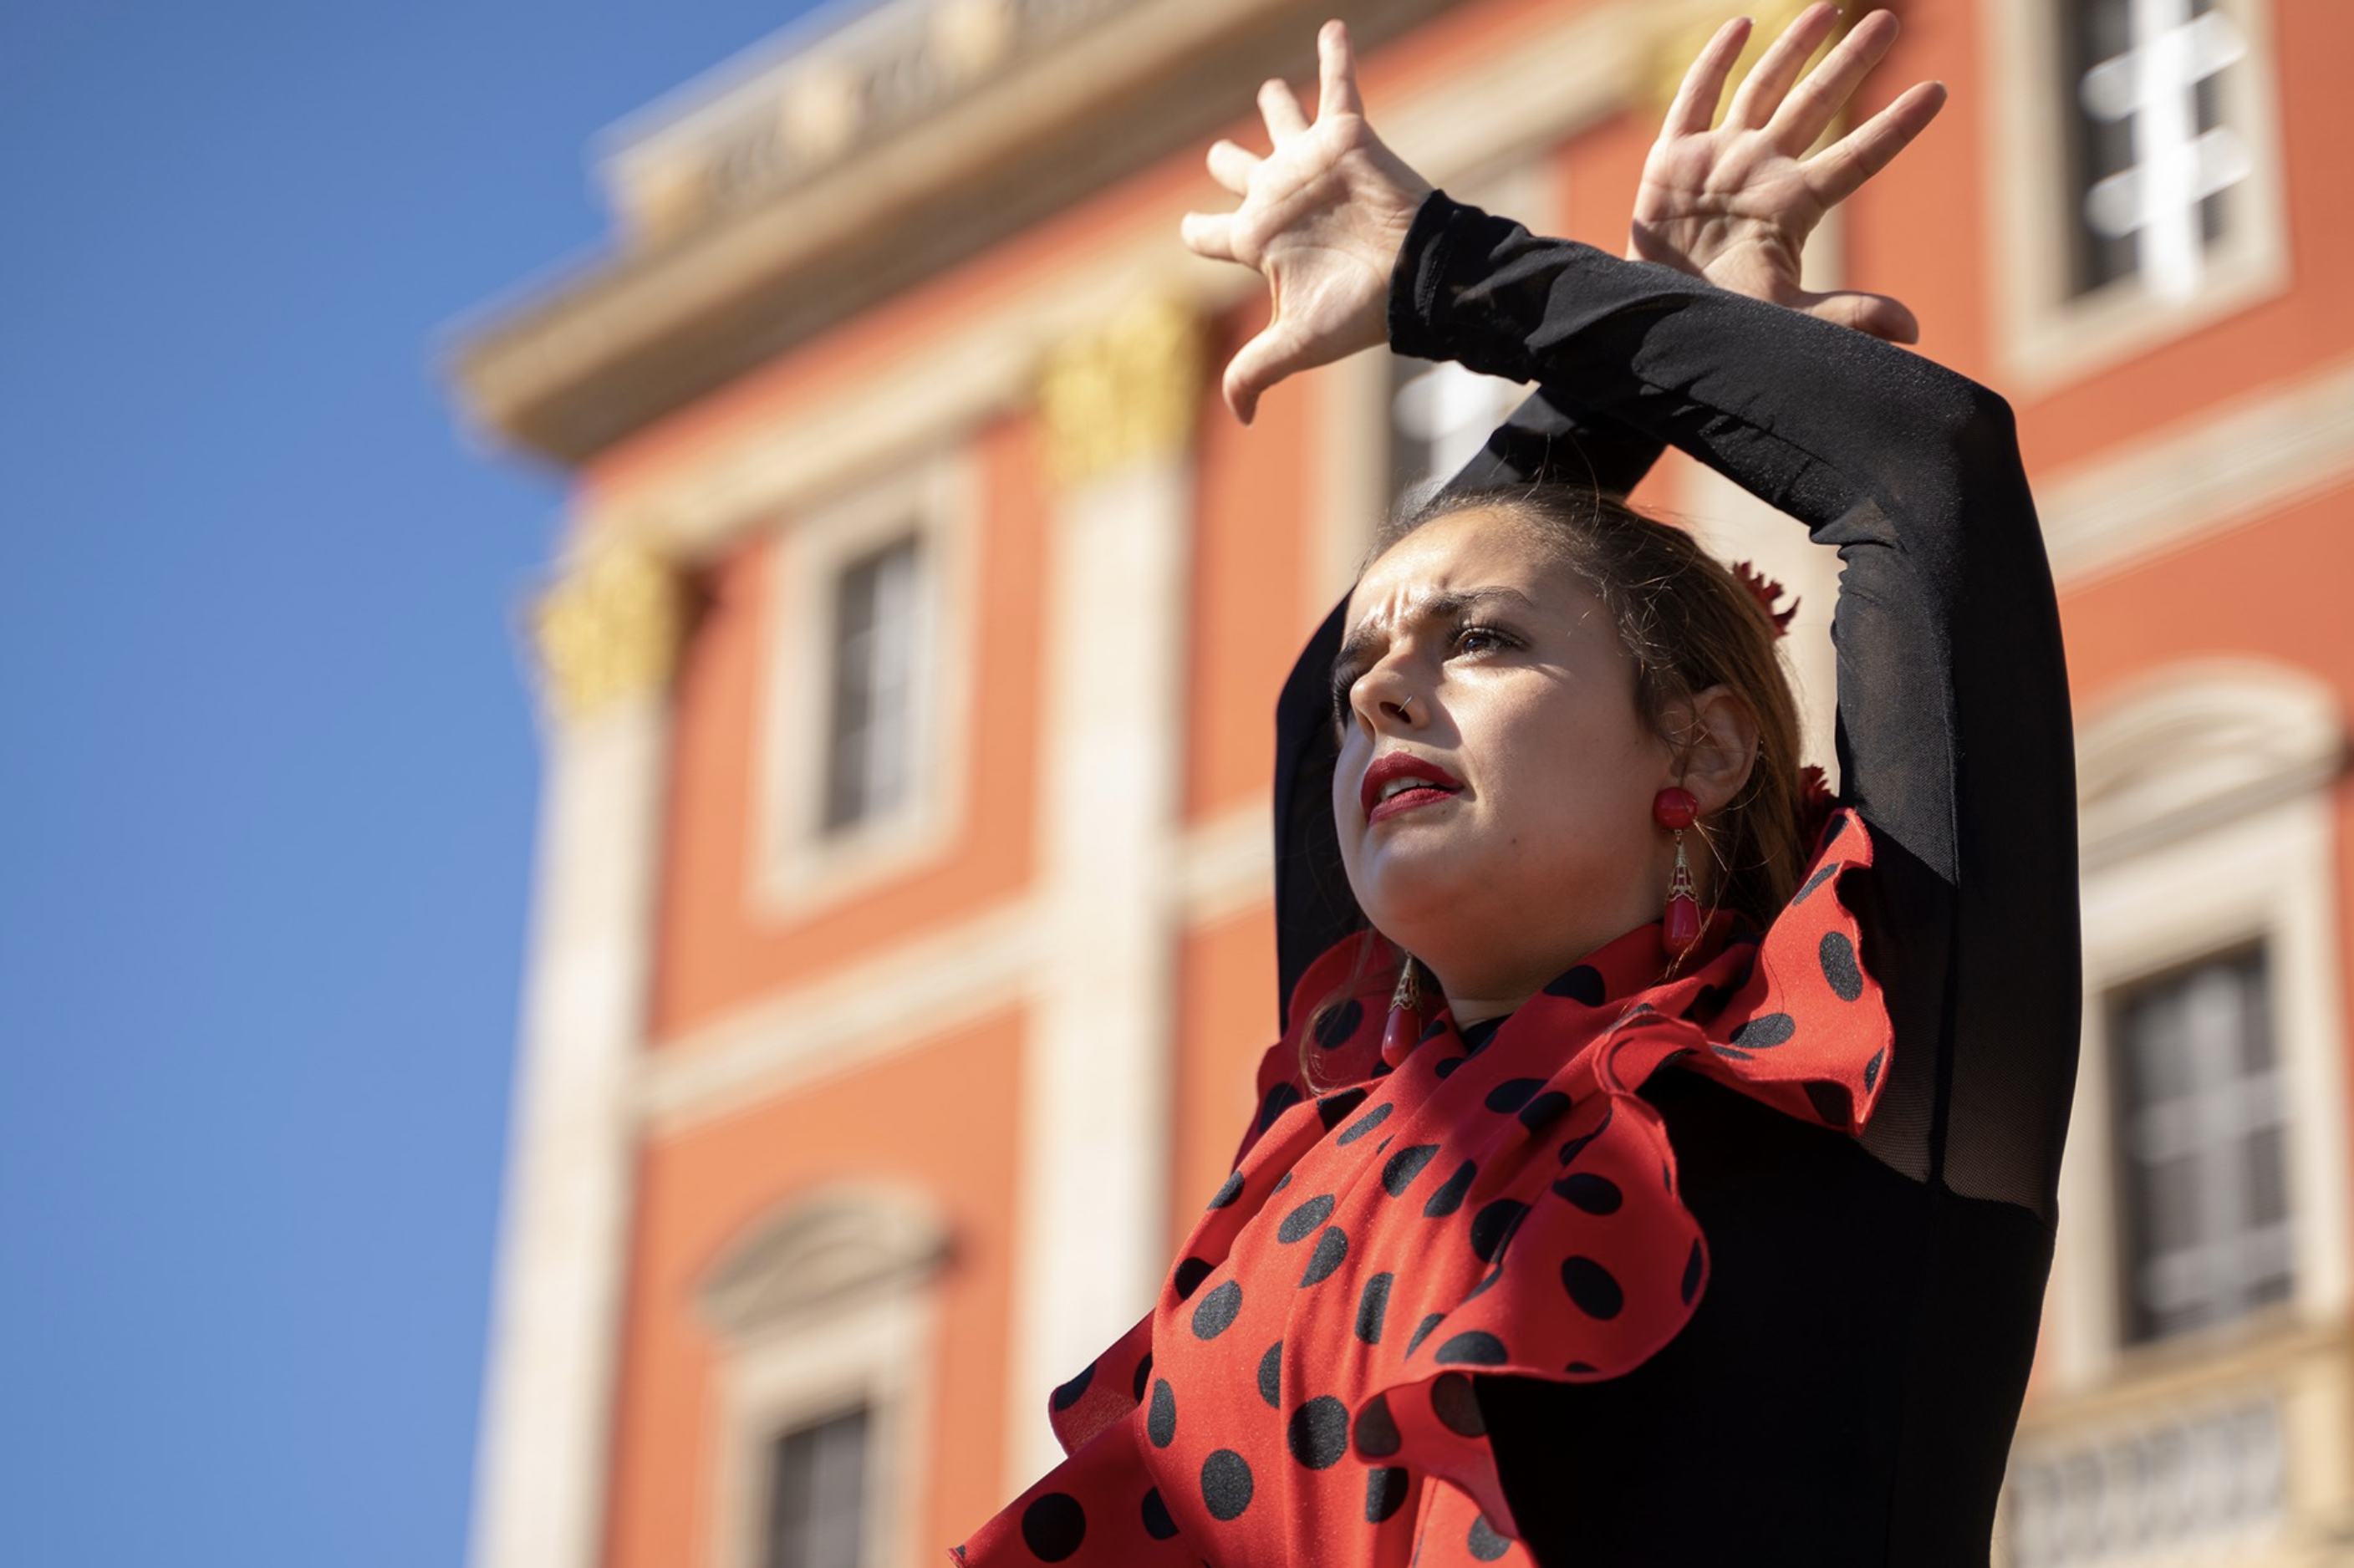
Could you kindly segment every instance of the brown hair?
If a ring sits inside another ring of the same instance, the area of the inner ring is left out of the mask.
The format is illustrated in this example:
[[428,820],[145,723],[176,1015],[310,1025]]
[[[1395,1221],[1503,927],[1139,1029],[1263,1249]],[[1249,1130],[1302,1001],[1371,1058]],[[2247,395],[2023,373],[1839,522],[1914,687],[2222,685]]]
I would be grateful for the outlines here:
[[1715,874],[1710,900],[1763,927],[1787,901],[1801,866],[1801,790],[1796,706],[1777,647],[1778,629],[1750,589],[1684,530],[1647,517],[1616,498],[1567,485],[1536,485],[1443,493],[1391,520],[1379,535],[1372,559],[1427,523],[1472,512],[1493,512],[1526,524],[1603,603],[1636,667],[1635,700],[1638,715],[1673,748],[1689,743],[1670,727],[1674,712],[1710,686],[1723,685],[1749,708],[1758,726],[1758,753],[1742,792],[1702,825]]
[[[1411,532],[1440,519],[1475,512],[1494,512],[1526,524],[1601,600],[1636,667],[1634,700],[1638,716],[1673,748],[1689,743],[1670,727],[1675,710],[1711,686],[1724,685],[1749,708],[1758,726],[1757,755],[1740,795],[1702,824],[1705,850],[1695,860],[1695,872],[1713,878],[1708,902],[1763,928],[1789,899],[1802,864],[1802,789],[1795,703],[1778,650],[1778,628],[1749,589],[1686,531],[1644,515],[1617,498],[1570,486],[1538,484],[1441,493],[1391,517],[1366,557],[1367,567]],[[1314,1009],[1299,1047],[1303,1077],[1312,1087],[1319,1083],[1311,1060],[1326,1020],[1364,986],[1378,948],[1373,931],[1364,930],[1349,978]]]

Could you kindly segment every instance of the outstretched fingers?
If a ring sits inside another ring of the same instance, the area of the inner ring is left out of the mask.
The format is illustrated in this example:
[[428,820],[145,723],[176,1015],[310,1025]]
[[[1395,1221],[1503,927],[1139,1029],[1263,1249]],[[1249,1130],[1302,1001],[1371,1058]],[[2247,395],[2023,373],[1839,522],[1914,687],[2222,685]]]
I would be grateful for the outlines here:
[[1362,115],[1363,110],[1357,89],[1353,52],[1345,25],[1337,19],[1326,22],[1318,34],[1320,74],[1318,120],[1339,114]]
[[1233,245],[1234,215],[1188,212],[1181,218],[1180,232],[1182,241],[1196,254],[1209,260],[1234,262],[1241,260]]
[[1661,129],[1661,139],[1705,133],[1711,129],[1726,79],[1749,36],[1752,25],[1747,17],[1737,17],[1720,26],[1688,69],[1670,105]]
[[1222,139],[1213,143],[1208,152],[1206,161],[1208,172],[1223,188],[1236,196],[1246,196],[1252,176],[1262,164],[1262,159],[1230,140]]
[[1771,122],[1808,60],[1836,26],[1839,14],[1837,6],[1819,3],[1799,15],[1758,60],[1735,95],[1725,120],[1728,129],[1745,130],[1762,128]]
[[1257,95],[1257,105],[1271,139],[1278,145],[1310,129],[1310,122],[1290,86],[1279,79],[1271,79],[1262,84]]
[[1889,164],[1935,117],[1946,102],[1946,90],[1941,81],[1917,83],[1872,117],[1807,164],[1819,198],[1829,207],[1843,200]]
[[1876,11],[1860,22],[1788,97],[1769,125],[1777,144],[1793,156],[1803,154],[1843,110],[1856,89],[1886,55],[1901,31],[1897,18],[1887,11]]

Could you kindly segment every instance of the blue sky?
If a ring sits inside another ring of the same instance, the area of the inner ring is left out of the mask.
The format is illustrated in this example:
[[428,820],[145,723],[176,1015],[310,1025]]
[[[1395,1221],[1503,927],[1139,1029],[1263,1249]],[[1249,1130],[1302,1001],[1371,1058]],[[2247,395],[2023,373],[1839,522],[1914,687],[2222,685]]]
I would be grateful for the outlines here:
[[416,0],[401,7],[9,0],[0,21],[0,1563],[52,1565],[454,1564],[463,1553],[539,760],[514,625],[561,514],[559,479],[469,445],[431,365],[439,328],[603,233],[585,155],[593,133],[807,8],[790,0],[630,5],[527,0]]

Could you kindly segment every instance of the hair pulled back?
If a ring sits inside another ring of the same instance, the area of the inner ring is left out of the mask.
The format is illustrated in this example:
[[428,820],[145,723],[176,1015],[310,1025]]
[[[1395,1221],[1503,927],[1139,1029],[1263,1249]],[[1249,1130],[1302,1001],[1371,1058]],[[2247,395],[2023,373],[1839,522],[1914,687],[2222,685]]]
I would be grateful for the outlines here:
[[1778,628],[1746,586],[1683,530],[1648,517],[1617,499],[1572,486],[1541,484],[1443,493],[1391,520],[1375,543],[1375,558],[1413,531],[1440,519],[1474,512],[1494,513],[1524,524],[1601,600],[1636,668],[1634,698],[1639,718],[1679,752],[1691,743],[1676,720],[1697,694],[1721,683],[1749,708],[1758,726],[1758,752],[1747,781],[1736,799],[1702,823],[1715,873],[1710,901],[1763,927],[1789,898],[1801,866],[1801,787],[1796,706],[1777,647]]

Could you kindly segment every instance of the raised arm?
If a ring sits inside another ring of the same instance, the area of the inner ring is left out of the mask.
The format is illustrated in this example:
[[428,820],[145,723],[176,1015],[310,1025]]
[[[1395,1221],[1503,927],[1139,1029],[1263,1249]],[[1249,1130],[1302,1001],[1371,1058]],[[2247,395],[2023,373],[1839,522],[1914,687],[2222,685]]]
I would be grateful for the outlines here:
[[[1188,222],[1189,243],[1260,268],[1277,296],[1275,319],[1228,370],[1227,395],[1241,415],[1281,376],[1364,345],[1364,248],[1378,249],[1414,201],[1380,306],[1394,347],[1545,387],[1540,399],[1497,439],[1471,478],[1594,482],[1586,456],[1544,429],[1588,418],[1684,449],[1840,547],[1847,567],[1837,616],[1842,788],[1887,846],[1877,877],[1884,931],[1873,948],[1907,1051],[1867,1143],[1891,1165],[1974,1196],[2007,1199],[2049,1215],[2073,1061],[2078,998],[2071,732],[2052,590],[2006,405],[1970,381],[1838,322],[1852,303],[1815,311],[1737,295],[1697,269],[1634,263],[1525,230],[1394,178],[1357,108],[1342,37],[1326,29],[1325,98],[1339,123],[1276,122],[1277,154],[1248,170],[1226,160],[1246,197],[1235,214]],[[1313,865],[1320,761],[1301,699],[1286,693],[1280,874]],[[1930,96],[1907,94],[1839,145],[1903,112],[1935,112]],[[1286,967],[1316,933],[1286,929]],[[1302,669],[1316,680],[1330,652],[1310,648]]]

